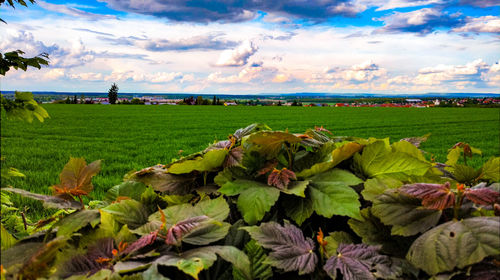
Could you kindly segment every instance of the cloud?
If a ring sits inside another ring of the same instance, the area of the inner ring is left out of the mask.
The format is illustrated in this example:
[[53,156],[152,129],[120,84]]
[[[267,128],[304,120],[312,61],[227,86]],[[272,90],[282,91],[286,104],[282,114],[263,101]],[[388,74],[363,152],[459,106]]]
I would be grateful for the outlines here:
[[195,36],[187,38],[177,40],[157,39],[152,39],[145,41],[142,45],[146,50],[153,51],[181,51],[200,50],[204,51],[211,50],[221,50],[230,48],[235,47],[238,43],[234,41],[227,40],[222,37],[226,34],[222,33],[218,33],[214,34],[211,34]]
[[96,34],[106,36],[113,36],[113,34],[109,33],[101,32],[89,29],[83,28],[73,28],[73,30],[80,31],[82,31]]
[[393,10],[391,9],[401,8],[416,7],[429,5],[434,4],[434,5],[443,4],[447,2],[444,0],[388,0],[390,1],[382,0],[364,0],[360,3],[370,6],[378,7],[375,11]]
[[69,73],[68,78],[76,80],[87,81],[102,81],[104,80],[103,75],[102,73],[94,73],[91,72],[87,73],[76,73],[70,74]]
[[419,70],[417,75],[414,80],[414,83],[420,85],[437,85],[446,82],[461,82],[465,81],[474,82],[481,82],[484,78],[484,74],[486,74],[491,67],[481,59],[478,59],[464,65],[438,65],[434,67],[426,67]]
[[325,69],[324,73],[317,74],[313,74],[312,77],[306,79],[305,82],[308,83],[332,83],[340,81],[344,81],[356,84],[369,82],[377,79],[383,76],[387,73],[386,69],[378,67],[379,65],[370,60],[369,60],[362,63],[354,65],[349,68],[345,68],[335,67]]
[[67,68],[79,66],[94,61],[96,57],[96,53],[91,50],[87,50],[81,41],[74,41],[71,48],[63,48],[56,44],[49,45],[49,46],[40,41],[36,40],[30,32],[21,31],[5,39],[0,45],[0,49],[4,50],[11,49],[20,49],[26,52],[26,56],[35,56],[41,53],[48,53],[50,60],[50,66],[56,68]]
[[114,19],[116,19],[116,17],[112,15],[97,14],[88,12],[72,7],[70,7],[66,5],[58,4],[54,4],[48,3],[44,1],[37,1],[38,5],[40,6],[46,10],[47,10],[79,18],[84,18],[90,20]]
[[207,78],[207,82],[220,83],[232,84],[239,83],[246,83],[258,81],[263,82],[267,82],[272,80],[275,76],[277,69],[273,68],[268,68],[258,66],[260,67],[249,67],[245,68],[235,75],[223,76],[221,72],[211,73]]
[[150,73],[142,73],[134,71],[114,71],[109,75],[104,77],[105,82],[106,81],[120,82],[127,81],[139,82],[158,83],[166,83],[170,82],[174,80],[180,80],[183,78],[183,74],[180,72],[159,72],[148,74]]
[[376,30],[375,33],[391,33],[408,32],[417,33],[424,35],[432,32],[439,27],[456,27],[463,24],[463,20],[459,14],[449,14],[438,9],[434,8],[425,8],[414,11],[404,13],[396,12],[380,19],[386,24],[380,29]]
[[141,1],[135,0],[100,0],[108,3],[114,9],[141,14],[151,15],[159,17],[164,17],[174,21],[201,22],[199,23],[218,22],[226,23],[231,22],[242,22],[254,19],[258,11],[289,17],[314,21],[315,22],[321,22],[335,16],[345,16],[352,17],[366,9],[364,5],[359,4],[345,0],[326,0],[292,1],[283,0],[271,1],[236,1],[232,0],[200,1],[179,1],[145,0]]
[[98,52],[88,49],[81,40],[73,41],[71,47],[64,48],[57,44],[47,45],[43,42],[35,39],[32,33],[23,31],[21,31],[7,37],[4,41],[0,42],[0,50],[4,51],[20,49],[26,52],[26,56],[35,56],[41,53],[49,53],[49,64],[51,68],[71,68],[85,65],[94,61],[99,58],[124,59],[133,59],[145,61],[151,61],[147,55],[134,53],[132,54],[128,53],[110,52],[106,51]]
[[466,24],[462,26],[453,29],[454,32],[464,32],[487,33],[500,33],[500,17],[492,16],[481,16],[483,17],[474,18],[470,17],[466,18]]
[[481,7],[481,8],[492,7],[500,5],[500,1],[498,0],[460,0],[459,3],[459,4],[463,5],[467,5]]
[[247,40],[243,42],[240,46],[232,50],[227,50],[223,52],[220,56],[218,62],[217,60],[216,66],[227,66],[231,67],[240,66],[247,64],[248,60],[251,56],[257,52],[258,48],[253,42]]
[[44,77],[45,80],[55,80],[65,76],[65,72],[64,69],[58,68],[54,68],[56,69],[52,69],[45,73],[43,77]]

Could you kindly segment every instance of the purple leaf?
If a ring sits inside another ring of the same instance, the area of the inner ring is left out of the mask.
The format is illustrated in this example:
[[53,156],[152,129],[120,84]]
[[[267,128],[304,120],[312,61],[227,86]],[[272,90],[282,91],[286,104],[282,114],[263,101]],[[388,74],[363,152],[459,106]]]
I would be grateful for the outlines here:
[[207,221],[210,217],[204,216],[198,216],[186,219],[177,223],[168,229],[167,234],[166,243],[170,245],[174,245],[176,246],[180,245],[183,236],[187,234],[196,228],[199,227],[202,222]]
[[224,161],[224,167],[231,167],[236,166],[240,164],[243,158],[243,148],[240,146],[230,150]]
[[476,189],[466,189],[465,192],[465,197],[470,200],[476,204],[485,205],[490,205],[494,203],[499,198],[500,194],[499,192],[486,188],[478,188]]
[[259,245],[267,249],[273,250],[269,255],[267,262],[273,266],[288,271],[299,271],[299,275],[311,273],[315,270],[318,260],[317,256],[314,252],[315,247],[313,241],[309,238],[304,238],[302,231],[298,228],[285,221],[284,227],[275,222],[263,223],[260,226],[244,227],[250,234],[252,239],[256,240]]
[[389,257],[379,254],[378,251],[381,247],[377,246],[371,246],[364,244],[345,244],[341,243],[337,249],[337,254],[328,259],[323,268],[332,279],[336,279],[337,275],[337,270],[340,270],[344,280],[376,280],[375,274],[378,269],[382,269],[387,270],[391,262]]
[[127,255],[131,253],[133,253],[141,249],[154,243],[156,240],[159,231],[155,231],[143,236],[131,244],[122,252],[121,251],[121,255]]
[[78,255],[72,258],[65,263],[60,274],[64,278],[77,274],[86,274],[88,273],[93,274],[100,270],[104,268],[111,268],[108,262],[100,261],[108,259],[111,260],[113,257],[114,242],[112,238],[104,238],[97,241],[94,245],[89,247],[87,253],[83,255]]
[[447,208],[452,207],[455,201],[455,195],[450,189],[450,185],[448,181],[444,184],[435,184],[419,183],[401,186],[400,191],[403,193],[417,198],[422,199],[422,204],[425,208],[437,210],[442,210]]

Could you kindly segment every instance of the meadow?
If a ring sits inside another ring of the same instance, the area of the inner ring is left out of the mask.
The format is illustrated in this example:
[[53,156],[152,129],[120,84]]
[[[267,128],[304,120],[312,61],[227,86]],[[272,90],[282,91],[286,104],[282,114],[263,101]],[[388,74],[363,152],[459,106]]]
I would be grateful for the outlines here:
[[[499,155],[500,121],[500,111],[496,109],[466,108],[363,108],[299,107],[201,106],[67,105],[43,105],[51,116],[42,123],[35,122],[31,124],[2,118],[1,129],[1,154],[5,159],[2,163],[3,167],[13,166],[25,174],[26,178],[2,179],[2,188],[10,185],[40,193],[50,193],[48,187],[58,183],[58,174],[70,157],[83,157],[89,162],[99,159],[103,160],[103,170],[93,179],[95,190],[91,195],[91,199],[101,199],[106,190],[122,181],[123,175],[130,171],[161,163],[169,163],[174,158],[202,150],[215,140],[222,140],[239,128],[256,122],[268,124],[274,130],[288,130],[292,132],[302,132],[309,128],[322,125],[337,135],[368,137],[390,137],[393,142],[403,138],[431,133],[429,140],[422,144],[422,149],[428,152],[428,156],[434,156],[437,161],[445,162],[447,150],[458,142],[467,142],[483,151],[483,156],[471,160],[472,165],[479,166],[490,157]],[[19,203],[28,205],[31,210],[29,215],[35,218],[44,215],[41,205],[31,200],[16,198]]]

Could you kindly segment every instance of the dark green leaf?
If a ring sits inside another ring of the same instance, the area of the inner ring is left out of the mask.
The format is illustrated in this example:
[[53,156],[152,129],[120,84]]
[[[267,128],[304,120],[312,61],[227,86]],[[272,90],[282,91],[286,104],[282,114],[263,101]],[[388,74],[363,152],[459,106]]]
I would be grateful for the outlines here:
[[479,262],[488,256],[492,256],[500,254],[500,217],[475,217],[457,221],[451,221],[433,228],[422,235],[413,243],[406,258],[415,266],[422,269],[430,275],[434,275],[442,272],[451,271],[456,267],[461,269],[472,264]]
[[[250,267],[249,267],[251,279],[258,279],[265,280],[271,278],[273,275],[272,269],[270,265],[265,263],[267,256],[262,248],[254,241],[256,240],[252,240],[245,245],[244,251],[248,257],[250,262]],[[247,279],[242,271],[236,268],[233,268],[233,279],[238,280]]]
[[73,213],[67,216],[66,216],[53,225],[58,228],[57,232],[57,236],[62,236],[71,237],[71,234],[88,225],[88,224],[92,224],[96,222],[96,220],[100,222],[100,214],[98,210],[82,210]]
[[381,195],[377,196],[374,200],[372,210],[373,214],[379,218],[384,224],[393,226],[391,232],[394,235],[409,236],[424,232],[437,224],[441,216],[441,211],[437,210],[426,209],[421,206],[421,200],[405,195],[399,193],[397,189],[391,189],[386,191]]
[[102,209],[104,211],[113,214],[114,219],[119,222],[128,225],[132,230],[140,226],[145,224],[148,220],[148,213],[143,204],[137,201],[129,199],[121,201],[117,203],[112,204]]

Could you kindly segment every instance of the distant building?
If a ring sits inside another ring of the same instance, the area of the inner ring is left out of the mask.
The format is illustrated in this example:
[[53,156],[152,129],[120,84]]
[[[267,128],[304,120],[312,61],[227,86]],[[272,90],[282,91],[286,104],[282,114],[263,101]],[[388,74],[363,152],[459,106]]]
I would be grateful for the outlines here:
[[407,99],[404,101],[411,103],[418,103],[423,101],[420,99]]

